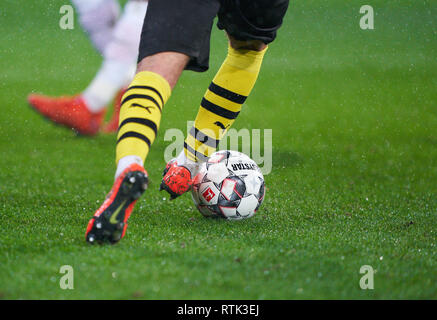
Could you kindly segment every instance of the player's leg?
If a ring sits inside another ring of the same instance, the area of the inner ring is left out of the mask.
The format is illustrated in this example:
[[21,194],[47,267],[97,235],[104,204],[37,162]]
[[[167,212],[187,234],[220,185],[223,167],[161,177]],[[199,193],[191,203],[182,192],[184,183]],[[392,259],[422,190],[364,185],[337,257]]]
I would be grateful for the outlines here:
[[137,163],[142,166],[149,152],[150,146],[154,141],[159,128],[163,107],[168,100],[172,90],[190,58],[186,54],[175,52],[161,52],[145,58],[139,63],[138,72],[122,99],[116,150],[116,156],[117,168],[115,177],[118,177],[127,167],[133,163]]
[[262,41],[237,41],[231,37],[227,56],[202,99],[200,107],[193,126],[190,130],[184,144],[184,149],[177,158],[170,161],[165,168],[160,188],[167,191],[173,199],[189,190],[191,186],[191,181],[197,172],[200,163],[205,161],[211,154],[215,152],[219,142],[233,124],[239,113],[245,100],[250,93],[256,81],[267,46]]
[[167,191],[173,199],[189,190],[200,163],[205,161],[211,154],[215,152],[219,142],[236,119],[244,102],[255,84],[267,46],[262,41],[237,41],[230,36],[230,43],[227,56],[202,99],[200,107],[193,126],[190,130],[184,144],[184,149],[177,158],[170,161],[165,168],[160,188]]
[[96,212],[88,224],[86,232],[86,239],[88,243],[100,242],[116,243],[124,236],[127,226],[127,222],[137,200],[148,187],[148,175],[144,168],[144,162],[155,139],[158,131],[161,117],[162,109],[169,98],[172,89],[189,59],[187,55],[174,52],[163,52],[144,58],[141,62],[136,76],[122,98],[119,129],[117,138],[116,157],[117,167],[114,184],[104,203]]
[[[123,93],[135,74],[137,56],[142,26],[147,9],[148,1],[140,0],[130,0],[125,6],[122,15],[115,25],[110,41],[107,45],[104,52],[104,60],[97,74],[82,94],[85,103],[92,112],[98,112],[106,107],[118,92],[123,88]],[[114,114],[109,124],[103,128],[105,132],[112,132],[116,131],[118,124],[120,100],[116,99]],[[124,94],[119,94],[120,97]]]
[[[101,67],[93,80],[83,93],[76,96],[56,98],[39,95],[30,95],[28,99],[31,106],[48,118],[55,122],[74,129],[82,134],[92,135],[97,133],[102,122],[106,106],[114,97],[120,89],[126,87],[134,75],[139,42],[141,32],[141,28],[147,8],[147,1],[139,0],[131,0],[125,6],[122,15],[115,25],[109,42],[104,51],[104,60]],[[118,111],[115,115],[118,123]]]
[[[179,156],[168,163],[164,171],[164,176],[160,187],[169,192],[173,199],[189,190],[190,184],[184,177],[188,176],[194,177],[199,163],[205,161],[216,149],[221,139],[232,125],[239,114],[243,104],[255,85],[268,44],[273,41],[276,35],[276,31],[279,27],[288,5],[288,1],[278,0],[264,0],[232,2],[221,8],[219,14],[219,28],[226,29],[229,39],[228,54],[221,67],[211,83],[203,98],[195,121],[184,143],[184,149]],[[253,24],[248,22],[248,18],[257,22]]]
[[110,41],[112,36],[112,32],[116,22],[120,14],[120,3],[116,0],[71,0],[78,13],[80,23],[82,27],[86,32],[95,48],[103,55],[106,47]]
[[[221,139],[232,125],[239,114],[243,104],[255,85],[267,47],[264,43],[260,42],[253,44],[242,42],[241,45],[244,49],[235,45],[232,38],[231,38],[227,56],[218,72],[211,83],[204,96],[193,126],[190,131],[184,145],[184,153],[187,158],[195,162],[204,161],[215,151],[218,144]],[[256,46],[260,50],[253,50]]]
[[87,227],[86,236],[87,242],[116,242],[122,238],[126,230],[127,222],[137,199],[145,190],[147,186],[147,174],[144,168],[144,162],[156,137],[160,123],[162,110],[170,95],[182,71],[188,66],[195,66],[203,47],[207,44],[209,50],[209,37],[213,19],[217,12],[219,5],[218,0],[188,0],[183,2],[178,0],[151,1],[144,23],[140,47],[139,63],[137,73],[123,97],[120,114],[116,153],[117,168],[115,182],[107,199],[94,215]]

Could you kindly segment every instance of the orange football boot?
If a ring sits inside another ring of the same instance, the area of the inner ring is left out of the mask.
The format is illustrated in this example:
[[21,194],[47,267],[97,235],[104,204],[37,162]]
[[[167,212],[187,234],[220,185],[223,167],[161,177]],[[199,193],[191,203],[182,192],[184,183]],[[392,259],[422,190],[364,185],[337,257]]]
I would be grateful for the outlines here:
[[138,164],[134,163],[127,168],[119,175],[101,207],[97,210],[92,218],[89,222],[87,227],[85,236],[87,242],[92,244],[96,242],[100,244],[109,242],[113,244],[119,241],[125,235],[127,227],[127,221],[137,201],[148,187],[148,175],[144,168]]
[[56,98],[35,94],[30,94],[28,100],[30,106],[45,117],[58,124],[63,125],[76,131],[80,134],[87,135],[93,135],[97,134],[104,117],[105,110],[95,113],[90,112],[81,96],[65,97],[60,97]]
[[189,168],[188,166],[178,165],[175,158],[167,163],[166,167],[163,172],[163,178],[160,187],[160,191],[163,190],[167,191],[170,195],[170,199],[172,200],[185,193],[190,190],[192,185],[195,174],[195,168]]
[[122,98],[127,89],[123,89],[118,92],[118,93],[115,99],[114,108],[111,118],[107,123],[102,126],[101,131],[104,133],[110,133],[117,132],[119,123],[119,117]]

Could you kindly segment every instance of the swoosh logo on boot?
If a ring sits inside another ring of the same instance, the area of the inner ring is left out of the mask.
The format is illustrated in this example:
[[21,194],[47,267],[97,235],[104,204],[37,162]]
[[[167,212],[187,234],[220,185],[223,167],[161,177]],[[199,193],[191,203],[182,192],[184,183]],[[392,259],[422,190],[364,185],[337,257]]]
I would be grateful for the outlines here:
[[125,200],[114,212],[111,216],[111,217],[109,221],[112,224],[116,224],[118,223],[117,219],[116,219],[120,212],[127,200]]

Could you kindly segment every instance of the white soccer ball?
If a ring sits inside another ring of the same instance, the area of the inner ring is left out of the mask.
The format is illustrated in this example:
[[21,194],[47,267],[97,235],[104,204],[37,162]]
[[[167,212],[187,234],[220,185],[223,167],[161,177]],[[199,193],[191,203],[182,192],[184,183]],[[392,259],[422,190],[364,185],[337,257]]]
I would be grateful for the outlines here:
[[224,150],[216,152],[209,157],[208,161],[202,164],[194,180],[192,188],[192,196],[194,203],[199,211],[206,217],[218,217],[227,219],[238,220],[252,217],[256,213],[263,201],[265,193],[265,189],[264,178],[257,164],[245,154],[235,151]]

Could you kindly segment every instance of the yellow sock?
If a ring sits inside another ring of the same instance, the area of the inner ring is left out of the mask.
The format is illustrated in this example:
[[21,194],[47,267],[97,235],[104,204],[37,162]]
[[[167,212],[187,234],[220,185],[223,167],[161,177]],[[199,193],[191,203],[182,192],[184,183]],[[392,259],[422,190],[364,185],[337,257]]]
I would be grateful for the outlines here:
[[138,156],[145,161],[151,145],[156,137],[160,122],[162,109],[171,94],[171,88],[169,84],[163,77],[156,73],[145,71],[137,74],[122,99],[120,113],[116,152],[116,163],[123,157],[133,155]]
[[184,144],[184,151],[187,158],[193,161],[205,161],[207,157],[214,153],[220,140],[231,126],[238,115],[244,102],[251,91],[255,83],[267,48],[262,51],[244,50],[236,50],[229,46],[227,56],[221,67],[210,85],[203,98],[195,121]]

